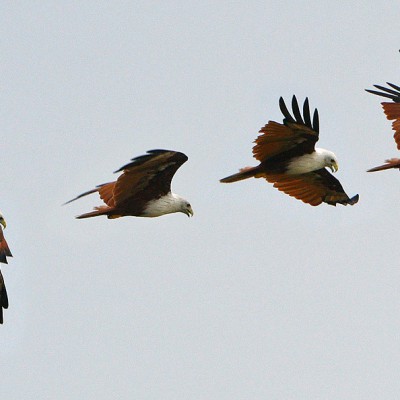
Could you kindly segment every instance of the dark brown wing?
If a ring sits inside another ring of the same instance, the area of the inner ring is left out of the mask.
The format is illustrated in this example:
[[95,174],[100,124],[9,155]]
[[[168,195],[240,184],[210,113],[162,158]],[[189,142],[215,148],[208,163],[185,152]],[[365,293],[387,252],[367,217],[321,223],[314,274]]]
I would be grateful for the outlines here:
[[281,111],[284,116],[283,124],[272,121],[270,121],[258,132],[262,134],[255,140],[256,145],[253,148],[253,156],[258,160],[262,162],[270,158],[289,151],[290,157],[294,157],[312,153],[315,148],[315,144],[318,140],[319,136],[319,120],[317,108],[315,109],[312,122],[311,119],[308,98],[305,99],[303,106],[303,116],[302,116],[295,96],[293,96],[292,103],[293,117],[289,112],[282,97],[280,98],[279,103]]
[[386,115],[388,120],[392,120],[392,128],[395,132],[394,137],[398,149],[400,150],[400,87],[391,83],[387,82],[390,87],[388,88],[378,85],[373,86],[381,91],[379,91],[366,89],[367,92],[384,97],[391,99],[394,102],[382,102],[381,104]]
[[332,205],[339,203],[344,205],[357,203],[359,196],[357,195],[351,198],[348,197],[339,181],[324,168],[308,173],[300,175],[270,174],[260,173],[255,177],[262,177],[271,183],[279,190],[287,194],[313,206],[317,206],[323,202]]
[[97,186],[96,188],[83,193],[71,200],[65,203],[66,204],[93,193],[98,192],[101,198],[108,207],[101,207],[101,211],[106,211],[116,207],[130,199],[138,195],[143,196],[143,200],[147,200],[159,197],[166,194],[170,191],[172,178],[178,169],[189,158],[184,154],[179,152],[167,150],[150,150],[144,155],[132,159],[130,163],[126,164],[115,172],[123,172],[117,181],[105,183]]
[[3,277],[0,270],[0,324],[3,324],[3,309],[7,309],[8,307],[8,298],[6,288],[5,286]]
[[[151,150],[145,155],[134,158],[131,163],[125,165],[115,172],[123,171],[123,173],[117,180],[113,189],[113,200],[116,206],[138,196],[142,196],[148,200],[160,197],[169,193],[171,189],[171,182],[174,175],[180,166],[189,159],[185,154],[179,152],[166,150]],[[103,186],[100,190],[104,191],[109,190]],[[106,192],[103,196],[106,197]]]

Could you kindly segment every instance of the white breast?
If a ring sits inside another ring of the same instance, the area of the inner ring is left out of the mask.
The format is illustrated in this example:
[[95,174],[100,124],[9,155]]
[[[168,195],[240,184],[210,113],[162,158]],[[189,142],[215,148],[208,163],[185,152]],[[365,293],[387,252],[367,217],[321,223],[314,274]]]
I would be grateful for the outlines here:
[[323,149],[317,149],[313,153],[300,156],[293,159],[289,162],[286,173],[289,174],[302,174],[317,170],[326,167],[325,157]]
[[154,200],[150,201],[147,205],[143,212],[142,217],[158,217],[165,214],[172,213],[180,211],[181,207],[181,198],[173,193],[170,192],[166,195]]

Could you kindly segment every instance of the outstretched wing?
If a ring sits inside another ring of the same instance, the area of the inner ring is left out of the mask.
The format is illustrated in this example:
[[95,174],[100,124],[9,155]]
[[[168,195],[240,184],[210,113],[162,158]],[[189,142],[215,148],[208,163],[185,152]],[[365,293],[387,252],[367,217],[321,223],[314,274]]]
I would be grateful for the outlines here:
[[348,197],[339,181],[324,168],[309,173],[298,175],[274,174],[268,174],[262,173],[255,177],[263,177],[272,184],[279,190],[287,194],[313,206],[316,206],[324,202],[331,205],[335,205],[338,203],[345,205],[349,204],[352,205],[358,202],[359,196],[357,195],[351,198]]
[[99,192],[100,197],[110,208],[114,208],[130,199],[140,196],[143,201],[159,197],[166,194],[170,191],[172,178],[181,165],[187,161],[188,157],[184,154],[180,152],[167,150],[150,150],[144,155],[132,159],[131,162],[118,169],[115,173],[119,172],[123,172],[116,181],[106,183],[97,186],[96,188],[83,193],[64,204],[67,204],[92,193]]
[[[132,159],[130,163],[123,166],[115,172],[123,171],[123,173],[117,180],[113,189],[113,200],[116,207],[131,198],[138,196],[143,196],[143,199],[149,200],[154,198],[158,198],[169,193],[171,189],[171,182],[174,175],[181,165],[187,161],[188,157],[184,154],[179,152],[166,150],[149,150],[146,155],[140,156]],[[103,198],[106,198],[112,186],[103,185],[99,190]]]
[[400,150],[400,87],[391,83],[387,82],[390,88],[388,88],[378,85],[373,86],[381,91],[366,89],[367,92],[384,97],[388,98],[392,100],[392,102],[382,102],[381,104],[386,115],[388,120],[393,120],[392,124],[392,128],[395,132],[394,137],[398,149]]
[[5,286],[3,277],[0,270],[0,324],[3,324],[3,309],[7,309],[8,307],[8,298],[6,288]]
[[301,114],[296,97],[293,95],[292,104],[293,116],[290,114],[282,97],[280,98],[279,103],[282,114],[284,115],[283,124],[272,121],[269,121],[259,132],[260,134],[255,141],[256,145],[253,148],[253,156],[258,160],[262,162],[281,153],[289,152],[292,157],[313,153],[315,145],[319,137],[319,120],[317,108],[315,109],[312,121],[311,119],[308,98],[305,99],[303,106],[303,117]]

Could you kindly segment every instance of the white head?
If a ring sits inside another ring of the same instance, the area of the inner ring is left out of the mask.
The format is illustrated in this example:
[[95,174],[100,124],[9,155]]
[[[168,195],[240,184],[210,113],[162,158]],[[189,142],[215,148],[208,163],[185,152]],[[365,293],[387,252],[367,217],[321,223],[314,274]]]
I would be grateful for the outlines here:
[[177,200],[176,204],[177,208],[177,212],[181,212],[185,214],[189,217],[193,216],[194,213],[190,204],[188,201],[178,195],[174,194],[175,199]]
[[330,168],[333,173],[337,171],[339,167],[338,166],[338,162],[336,157],[334,153],[328,150],[327,150],[319,148],[314,150],[318,153],[320,158],[323,163],[322,167],[326,167]]
[[156,217],[170,213],[181,212],[187,215],[188,217],[193,216],[193,211],[189,202],[180,196],[176,194],[169,192],[168,194],[152,201],[148,203],[144,211],[143,212],[142,216],[147,217]]

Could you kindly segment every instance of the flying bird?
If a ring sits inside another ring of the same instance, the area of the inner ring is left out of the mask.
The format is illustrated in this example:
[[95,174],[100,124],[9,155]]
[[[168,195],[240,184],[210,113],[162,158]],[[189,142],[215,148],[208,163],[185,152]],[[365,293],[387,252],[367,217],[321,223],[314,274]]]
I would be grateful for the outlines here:
[[[8,297],[3,276],[0,270],[0,324],[3,324],[3,309],[8,309]],[[2,228],[0,226],[0,262],[3,263],[8,264],[7,257],[12,257],[10,250],[4,236]],[[6,225],[5,219],[0,212],[0,223],[5,229]]]
[[333,173],[339,169],[337,159],[333,152],[319,148],[314,147],[319,138],[319,120],[317,108],[315,110],[311,121],[308,97],[304,101],[302,117],[295,95],[292,100],[293,117],[289,112],[282,97],[279,101],[280,109],[284,117],[283,124],[270,120],[260,131],[253,148],[253,156],[261,163],[257,166],[243,168],[237,173],[220,180],[225,183],[235,182],[252,177],[263,178],[272,183],[274,187],[283,192],[313,206],[317,206],[323,202],[332,205],[339,203],[344,205],[357,203],[359,195],[349,198],[340,183],[325,167],[329,167]]
[[[388,120],[392,120],[392,128],[395,132],[393,136],[397,146],[397,149],[400,150],[400,87],[391,83],[387,82],[390,88],[388,88],[378,85],[373,86],[381,91],[366,89],[367,92],[387,98],[392,100],[392,102],[382,102],[381,104]],[[400,168],[400,158],[390,158],[392,159],[387,159],[385,164],[370,169],[366,172],[372,172],[389,169],[396,168]]]
[[94,211],[83,214],[75,218],[81,219],[104,215],[111,219],[127,216],[148,217],[156,217],[170,213],[181,212],[189,216],[193,216],[193,211],[189,202],[171,191],[171,181],[178,168],[189,159],[181,152],[165,150],[150,150],[144,155],[132,159],[131,162],[118,169],[115,173],[122,172],[116,181],[99,185],[95,188],[86,192],[67,202],[66,204],[97,191],[105,204],[94,208]]

